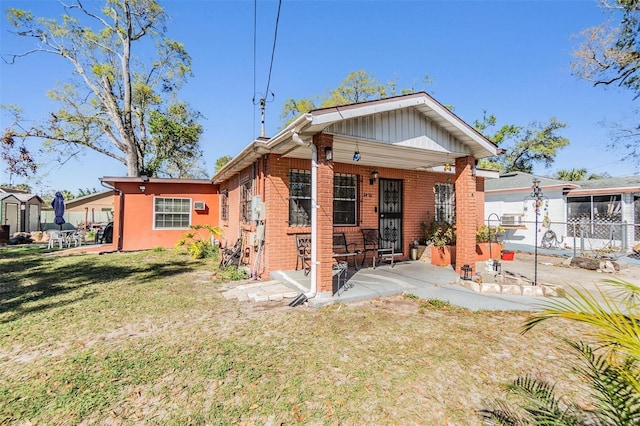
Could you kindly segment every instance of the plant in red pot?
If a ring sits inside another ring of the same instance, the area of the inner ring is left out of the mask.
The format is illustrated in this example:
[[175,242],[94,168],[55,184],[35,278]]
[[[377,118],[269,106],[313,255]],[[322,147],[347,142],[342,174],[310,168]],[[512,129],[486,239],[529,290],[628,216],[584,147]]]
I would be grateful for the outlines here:
[[431,263],[438,266],[446,266],[455,262],[455,246],[456,238],[455,225],[445,224],[433,224],[430,240],[432,244],[431,249]]

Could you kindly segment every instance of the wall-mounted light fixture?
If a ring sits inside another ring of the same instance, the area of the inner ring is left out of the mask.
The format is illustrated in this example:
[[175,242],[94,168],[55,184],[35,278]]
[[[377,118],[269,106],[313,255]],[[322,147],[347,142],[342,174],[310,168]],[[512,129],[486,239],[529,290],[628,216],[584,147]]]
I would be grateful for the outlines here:
[[370,185],[373,185],[376,181],[378,179],[379,173],[377,170],[373,170],[370,175]]
[[325,155],[325,159],[328,161],[332,161],[333,159],[332,147],[327,146],[327,147],[324,148]]
[[142,181],[142,182],[139,186],[140,191],[144,193],[146,189],[146,183],[149,182],[149,177],[146,175],[141,175],[140,177]]
[[147,187],[143,184],[139,185],[139,188],[141,192],[145,192],[146,188]]
[[447,172],[451,171],[452,167],[450,163],[446,163],[444,166],[444,171]]

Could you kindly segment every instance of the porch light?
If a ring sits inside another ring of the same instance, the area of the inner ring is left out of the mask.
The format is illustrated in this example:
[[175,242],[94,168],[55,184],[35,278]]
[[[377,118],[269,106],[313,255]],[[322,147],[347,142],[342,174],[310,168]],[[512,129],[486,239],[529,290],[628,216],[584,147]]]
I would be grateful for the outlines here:
[[328,146],[324,148],[325,155],[325,159],[328,161],[332,161],[333,159],[332,147],[328,147]]
[[452,167],[453,166],[449,163],[446,163],[444,166],[444,171],[447,172],[451,171]]
[[359,151],[355,150],[357,151],[354,151],[353,157],[353,161],[357,162],[360,161],[361,156],[359,152]]
[[141,192],[145,192],[146,188],[147,187],[143,184],[139,185],[139,188]]
[[370,175],[370,185],[373,185],[376,181],[378,179],[379,173],[377,170],[373,170]]
[[471,267],[467,264],[466,264],[462,266],[461,271],[462,273],[460,277],[463,280],[471,280],[471,271],[472,271]]

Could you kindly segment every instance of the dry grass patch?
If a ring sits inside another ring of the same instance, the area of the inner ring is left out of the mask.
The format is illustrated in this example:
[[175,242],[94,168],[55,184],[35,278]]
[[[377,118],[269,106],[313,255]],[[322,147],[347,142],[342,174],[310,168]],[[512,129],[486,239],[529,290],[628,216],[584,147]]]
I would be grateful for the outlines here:
[[481,424],[475,411],[484,407],[484,401],[503,392],[504,386],[517,376],[528,373],[543,375],[560,382],[568,393],[578,395],[582,385],[572,378],[564,354],[559,349],[558,337],[578,333],[561,323],[551,323],[523,336],[518,332],[526,314],[499,312],[472,312],[433,301],[424,301],[400,296],[318,309],[303,307],[289,308],[284,301],[255,304],[224,301],[212,276],[216,270],[214,261],[198,261],[170,252],[144,252],[124,254],[46,258],[37,253],[0,257],[0,362],[0,423],[192,424]]

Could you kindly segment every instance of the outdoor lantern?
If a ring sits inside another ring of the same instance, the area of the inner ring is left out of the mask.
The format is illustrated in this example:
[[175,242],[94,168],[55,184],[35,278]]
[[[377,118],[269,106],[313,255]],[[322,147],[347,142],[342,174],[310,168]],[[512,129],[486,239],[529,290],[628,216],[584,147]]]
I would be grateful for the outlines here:
[[332,152],[332,147],[325,147],[324,149],[325,155],[325,159],[328,161],[332,161],[333,157]]
[[373,185],[376,181],[378,179],[379,173],[377,170],[375,170],[371,172],[370,177],[370,185]]
[[501,263],[499,261],[495,260],[493,262],[493,271],[499,273],[501,273]]
[[448,172],[451,171],[452,167],[453,166],[449,163],[446,163],[444,167],[444,171]]
[[139,185],[139,188],[141,192],[145,192],[146,188],[147,187],[143,184]]
[[462,273],[460,277],[463,280],[471,280],[471,276],[472,268],[467,264],[466,264],[462,266],[461,271]]
[[361,157],[360,154],[358,150],[356,150],[353,155],[353,161],[357,162],[359,161]]

